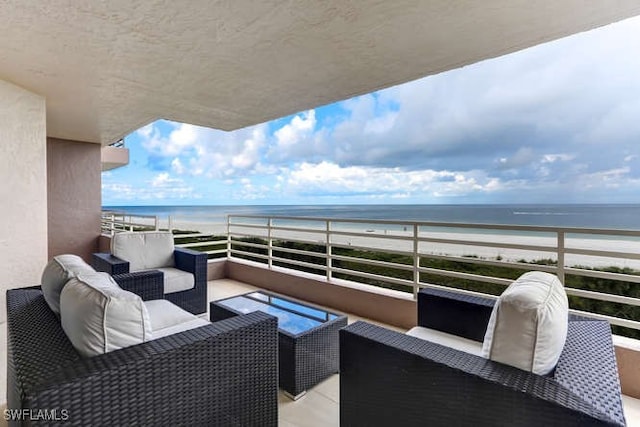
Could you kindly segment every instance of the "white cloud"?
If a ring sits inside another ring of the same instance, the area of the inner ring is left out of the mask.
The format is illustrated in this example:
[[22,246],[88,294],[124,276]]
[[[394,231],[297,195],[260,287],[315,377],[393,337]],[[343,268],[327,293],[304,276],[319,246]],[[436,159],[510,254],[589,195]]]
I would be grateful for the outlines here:
[[153,122],[141,128],[136,131],[139,135],[146,139],[150,138],[154,130]]
[[562,161],[563,162],[574,160],[576,156],[571,154],[545,154],[542,158],[542,163],[553,163]]
[[106,200],[127,202],[144,201],[175,201],[184,200],[201,199],[202,195],[191,186],[186,184],[184,181],[178,178],[171,177],[167,172],[158,174],[149,180],[142,186],[135,186],[129,183],[117,182],[110,180],[103,180],[102,187],[103,198]]
[[288,172],[285,177],[285,191],[306,195],[312,194],[325,195],[363,195],[397,197],[430,197],[457,196],[481,192],[495,191],[500,188],[499,180],[486,177],[481,171],[463,172],[425,170],[409,171],[398,168],[383,168],[356,166],[341,167],[335,163],[322,162],[317,164],[303,163]]
[[278,149],[286,149],[294,145],[304,142],[305,138],[312,133],[316,125],[315,112],[313,109],[308,111],[294,116],[289,123],[274,132],[276,143]]
[[233,132],[227,132],[186,124],[163,122],[173,128],[166,137],[162,137],[158,129],[154,128],[145,130],[142,145],[151,155],[151,160],[159,164],[158,169],[167,168],[180,175],[185,174],[210,178],[217,178],[239,176],[251,173],[259,166],[262,151],[266,142],[266,132],[267,126],[263,124],[250,127]]
[[171,166],[174,172],[178,174],[184,174],[186,170],[180,159],[176,157],[171,163]]

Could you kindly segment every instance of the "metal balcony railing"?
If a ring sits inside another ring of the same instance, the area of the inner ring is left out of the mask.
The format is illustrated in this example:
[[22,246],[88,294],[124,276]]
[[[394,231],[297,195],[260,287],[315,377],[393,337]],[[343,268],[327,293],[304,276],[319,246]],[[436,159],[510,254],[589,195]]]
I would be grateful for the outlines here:
[[[627,230],[449,223],[246,215],[229,215],[225,224],[215,223],[217,231],[175,230],[176,245],[206,252],[211,257],[241,258],[265,264],[267,268],[286,268],[316,274],[328,281],[347,280],[371,284],[417,294],[421,287],[453,286],[457,291],[497,295],[524,271],[537,270],[556,274],[565,285],[567,293],[573,302],[583,301],[572,312],[607,321],[620,327],[640,330],[640,230]],[[130,216],[123,226],[107,225],[112,233],[141,225]],[[158,218],[137,216],[145,219],[148,227],[159,228]],[[176,218],[169,218],[166,229],[173,230]]]
[[149,215],[141,215],[129,214],[124,212],[110,211],[102,211],[101,216],[101,234],[112,235],[117,232],[130,231],[159,230],[159,220],[157,216]]

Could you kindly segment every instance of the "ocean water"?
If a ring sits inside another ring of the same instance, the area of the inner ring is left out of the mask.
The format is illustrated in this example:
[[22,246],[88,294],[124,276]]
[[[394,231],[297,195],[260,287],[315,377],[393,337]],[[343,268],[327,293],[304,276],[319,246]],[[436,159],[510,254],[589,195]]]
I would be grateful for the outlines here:
[[618,204],[598,204],[580,205],[576,204],[554,205],[548,205],[261,205],[239,206],[105,206],[104,209],[142,215],[158,215],[162,220],[170,216],[181,221],[226,223],[226,216],[230,214],[274,216],[321,217],[348,219],[449,222],[462,223],[521,225],[640,230],[640,205]]

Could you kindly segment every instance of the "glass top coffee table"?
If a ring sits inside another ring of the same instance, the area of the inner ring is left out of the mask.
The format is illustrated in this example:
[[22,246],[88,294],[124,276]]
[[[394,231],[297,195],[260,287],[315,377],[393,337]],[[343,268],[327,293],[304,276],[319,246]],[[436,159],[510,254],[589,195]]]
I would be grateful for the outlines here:
[[309,304],[284,298],[264,291],[259,291],[212,302],[210,302],[210,318],[212,322],[255,311],[262,311],[278,318],[279,356],[279,385],[289,397],[296,399],[305,394],[306,390],[339,371],[339,329],[347,325],[347,317]]

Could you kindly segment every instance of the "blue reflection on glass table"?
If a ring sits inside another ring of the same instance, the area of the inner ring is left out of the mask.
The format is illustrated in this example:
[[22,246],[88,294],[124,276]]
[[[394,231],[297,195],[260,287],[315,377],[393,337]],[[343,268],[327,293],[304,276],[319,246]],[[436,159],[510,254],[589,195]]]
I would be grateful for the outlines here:
[[278,327],[283,330],[292,334],[298,334],[309,330],[327,321],[335,319],[338,315],[326,311],[260,292],[254,292],[249,294],[218,301],[218,303],[244,314],[256,311],[261,311],[274,316],[278,318]]

